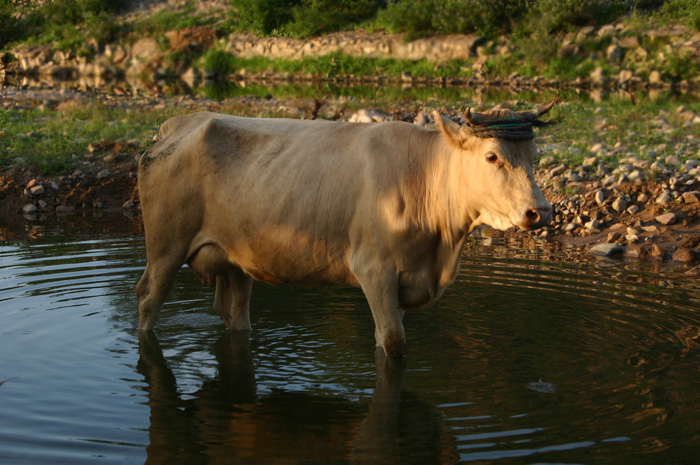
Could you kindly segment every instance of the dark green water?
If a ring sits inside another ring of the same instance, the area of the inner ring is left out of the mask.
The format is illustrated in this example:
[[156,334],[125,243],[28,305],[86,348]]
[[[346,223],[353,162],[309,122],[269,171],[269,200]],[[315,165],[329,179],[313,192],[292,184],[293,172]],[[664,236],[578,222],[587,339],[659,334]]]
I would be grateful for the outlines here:
[[184,268],[153,335],[140,337],[136,329],[136,304],[133,288],[145,266],[143,236],[95,220],[91,226],[49,225],[17,229],[0,242],[0,382],[0,464],[234,463],[328,463],[447,464],[452,463],[695,464],[700,446],[700,284],[664,267],[654,270],[641,263],[570,260],[569,251],[543,243],[512,243],[503,238],[475,238],[464,253],[460,277],[432,310],[405,316],[409,350],[405,360],[393,361],[375,353],[372,316],[361,292],[352,288],[304,289],[255,283],[251,305],[252,333],[228,333],[210,308],[214,294]]

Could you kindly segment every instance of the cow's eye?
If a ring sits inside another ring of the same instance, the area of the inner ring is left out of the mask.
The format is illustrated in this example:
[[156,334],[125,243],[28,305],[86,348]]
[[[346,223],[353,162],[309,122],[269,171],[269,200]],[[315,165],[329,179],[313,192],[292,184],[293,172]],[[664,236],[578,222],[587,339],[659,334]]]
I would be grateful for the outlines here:
[[498,156],[494,153],[491,152],[486,155],[486,161],[490,163],[496,164],[500,161],[499,160]]

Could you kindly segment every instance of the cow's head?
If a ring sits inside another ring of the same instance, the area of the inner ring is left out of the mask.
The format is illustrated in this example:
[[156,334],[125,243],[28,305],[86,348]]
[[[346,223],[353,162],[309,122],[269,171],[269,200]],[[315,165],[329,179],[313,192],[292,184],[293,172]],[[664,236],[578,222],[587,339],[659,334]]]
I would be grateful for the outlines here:
[[556,101],[536,111],[515,111],[497,108],[480,114],[474,113],[467,109],[464,116],[467,123],[460,125],[434,112],[439,128],[455,159],[458,173],[454,173],[459,197],[469,219],[470,230],[481,224],[487,224],[498,229],[506,229],[515,226],[528,230],[544,227],[551,222],[552,208],[539,189],[534,179],[533,166],[537,152],[533,127],[546,124],[538,119],[554,105]]

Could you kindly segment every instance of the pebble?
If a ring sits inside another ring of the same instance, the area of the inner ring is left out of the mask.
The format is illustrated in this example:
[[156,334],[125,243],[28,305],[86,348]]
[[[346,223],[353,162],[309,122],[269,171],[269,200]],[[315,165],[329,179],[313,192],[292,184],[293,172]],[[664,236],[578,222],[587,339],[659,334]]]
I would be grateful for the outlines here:
[[700,192],[696,191],[692,191],[690,192],[686,192],[682,194],[683,201],[687,204],[700,202]]
[[676,221],[678,216],[673,213],[667,213],[655,217],[655,220],[660,223],[664,225],[673,225]]
[[613,243],[617,241],[621,236],[621,233],[616,231],[614,232],[612,232],[608,233],[607,240],[608,243]]
[[624,212],[628,205],[628,203],[624,198],[620,197],[619,197],[617,198],[616,198],[612,205],[612,207],[615,211],[620,212]]
[[131,209],[135,207],[135,203],[133,200],[129,200],[123,204],[122,207],[124,209]]
[[637,198],[637,203],[645,203],[651,198],[645,193],[640,193]]
[[38,210],[36,205],[30,203],[23,206],[22,211],[23,213],[28,214],[34,213]]
[[685,247],[680,247],[672,254],[672,260],[676,261],[681,262],[689,263],[695,260],[695,255],[692,249]]
[[657,245],[659,244],[653,244],[650,252],[650,256],[655,259],[662,260],[664,260],[666,256],[666,252]]
[[34,196],[44,194],[45,190],[44,186],[40,184],[36,185],[35,185],[29,189],[30,193]]
[[605,196],[603,192],[600,190],[598,190],[595,194],[594,198],[597,205],[602,206],[605,200]]
[[673,199],[670,193],[666,192],[664,192],[656,198],[655,203],[662,204],[668,203],[672,201]]
[[110,177],[113,174],[107,169],[103,169],[97,173],[97,179],[102,179]]
[[626,211],[630,214],[635,214],[639,212],[641,208],[636,205],[632,205],[628,207]]
[[623,249],[621,245],[617,243],[602,243],[591,247],[588,251],[589,254],[605,256],[610,256],[622,253]]
[[551,169],[549,175],[552,176],[557,176],[563,173],[567,170],[567,166],[565,164],[561,164],[555,167],[556,168]]

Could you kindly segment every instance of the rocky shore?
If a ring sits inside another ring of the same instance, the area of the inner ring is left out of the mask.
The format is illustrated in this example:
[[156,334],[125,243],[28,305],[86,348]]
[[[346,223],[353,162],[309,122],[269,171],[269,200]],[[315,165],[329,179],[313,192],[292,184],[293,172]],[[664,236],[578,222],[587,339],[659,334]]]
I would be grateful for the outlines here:
[[[48,44],[20,45],[8,52],[0,53],[0,81],[5,78],[20,82],[24,79],[88,79],[96,83],[117,79],[150,83],[165,79],[178,80],[192,88],[212,79],[273,82],[305,82],[324,81],[338,83],[377,82],[397,82],[411,85],[486,86],[501,85],[522,88],[621,89],[637,90],[668,89],[684,92],[696,92],[700,87],[700,76],[684,73],[681,68],[700,63],[700,34],[680,25],[662,29],[632,30],[628,24],[621,23],[595,27],[585,27],[553,38],[557,47],[556,58],[578,64],[573,71],[556,76],[528,75],[504,64],[517,58],[520,46],[506,36],[491,41],[473,34],[430,37],[406,42],[402,36],[379,32],[370,34],[363,31],[340,32],[306,40],[278,37],[257,37],[251,34],[235,33],[220,38],[212,27],[200,26],[167,32],[164,38],[142,37],[123,42],[104,45],[88,43],[89,55],[78,55],[72,51],[57,50]],[[415,76],[408,72],[398,75],[334,73],[324,74],[279,72],[272,68],[258,73],[244,68],[229,70],[214,69],[201,58],[208,51],[216,51],[232,57],[246,59],[261,57],[271,60],[295,61],[340,53],[357,58],[389,58],[397,60],[426,60],[436,68],[432,76]],[[452,75],[439,71],[450,61],[462,63],[460,70]]]
[[[535,177],[555,209],[551,226],[535,232],[510,232],[547,241],[553,240],[583,248],[593,254],[631,259],[676,262],[690,276],[700,276],[700,160],[697,153],[682,163],[674,155],[656,159],[653,153],[661,147],[640,147],[646,157],[632,156],[619,157],[630,150],[622,145],[610,147],[597,143],[590,146],[580,163],[567,159],[563,163],[550,154],[557,151],[555,138],[544,135],[538,144],[542,153]],[[101,141],[90,144],[79,169],[65,176],[39,176],[31,166],[15,165],[0,174],[0,198],[3,217],[15,221],[119,211],[135,222],[141,221],[137,184],[137,160],[144,147],[136,142]],[[241,97],[225,103],[180,96],[176,102],[188,112],[200,110],[228,111],[232,106],[251,108],[262,113],[273,110],[292,117],[309,117],[308,104],[291,99]],[[425,126],[433,125],[429,109],[415,111],[415,106],[395,107],[388,111],[370,108],[344,113],[338,111],[339,102],[326,102],[316,109],[316,116],[367,123],[390,120],[402,120]],[[4,90],[3,99],[14,98],[13,105],[36,105],[36,100],[23,101],[28,95],[16,89]],[[700,117],[682,105],[675,111],[691,122]],[[457,109],[442,106],[441,111],[458,121],[464,117]],[[175,104],[171,101],[149,102],[136,110],[147,111],[148,106]],[[683,141],[698,150],[698,141]]]

